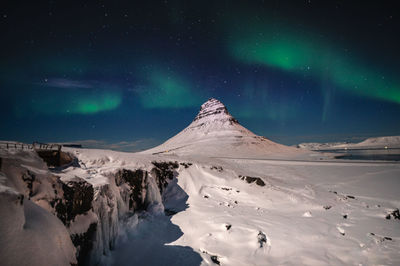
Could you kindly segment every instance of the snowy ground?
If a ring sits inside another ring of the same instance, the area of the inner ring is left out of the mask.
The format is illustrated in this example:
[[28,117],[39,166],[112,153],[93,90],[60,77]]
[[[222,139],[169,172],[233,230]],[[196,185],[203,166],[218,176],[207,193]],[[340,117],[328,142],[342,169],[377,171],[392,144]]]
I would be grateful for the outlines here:
[[[337,160],[327,157],[304,155],[303,159],[264,159],[185,157],[166,155],[148,155],[99,150],[75,149],[64,149],[77,157],[80,167],[71,166],[53,173],[65,181],[78,176],[93,184],[95,189],[114,182],[110,175],[121,169],[151,169],[153,161],[177,161],[186,165],[180,165],[175,176],[162,195],[163,206],[150,209],[121,220],[119,233],[114,250],[102,258],[103,265],[135,265],[139,264],[154,265],[297,265],[301,264],[312,265],[330,264],[335,265],[400,265],[400,215],[394,211],[400,207],[400,164],[395,162],[377,162]],[[20,167],[45,175],[48,171],[35,163],[36,157],[26,157]],[[152,195],[154,203],[161,201],[160,195]],[[10,185],[7,180],[2,177],[3,184]],[[10,220],[5,226],[10,226],[14,221]],[[59,228],[61,222],[53,221]],[[8,154],[1,154],[5,159]]]
[[[146,261],[146,265],[210,265],[217,263],[224,265],[274,265],[278,264],[293,265],[305,264],[312,265],[328,264],[337,265],[400,265],[400,237],[399,220],[385,217],[400,206],[400,163],[336,161],[309,161],[234,159],[219,159],[167,157],[154,156],[147,159],[189,161],[193,163],[189,168],[180,167],[178,171],[177,184],[171,184],[164,197],[166,208],[177,211],[175,215],[165,217],[158,214],[145,213],[131,217],[125,224],[126,230],[120,237],[115,250],[104,263],[118,265]],[[259,177],[264,181],[265,187],[239,179],[239,175]],[[259,240],[265,236],[265,242]]]
[[[0,261],[6,261],[5,265],[30,265],[27,260],[15,254],[25,254],[37,265],[42,265],[47,255],[46,251],[36,252],[26,239],[36,239],[54,247],[50,263],[58,259],[59,266],[75,262],[75,248],[86,247],[82,244],[73,246],[68,234],[80,237],[86,234],[91,247],[89,255],[91,264],[114,265],[364,265],[400,265],[400,162],[342,160],[334,159],[334,154],[311,151],[307,148],[315,145],[305,145],[305,150],[285,146],[256,135],[239,124],[220,101],[211,99],[202,105],[199,113],[188,127],[158,147],[139,153],[125,153],[106,150],[62,148],[75,158],[69,166],[50,171],[34,151],[0,150],[0,215],[8,218],[0,220],[0,247],[7,251],[0,253]],[[88,193],[80,193],[73,202],[82,211],[63,224],[48,212],[60,214],[53,207],[56,199],[70,204],[61,196],[74,194],[68,189],[64,190],[65,184],[72,185],[74,191],[92,191],[92,198],[87,199]],[[392,149],[395,143],[400,143],[400,137],[372,138],[352,146]],[[42,237],[49,231],[53,237],[48,240]],[[95,235],[89,234],[91,225],[95,226]],[[81,205],[89,200],[89,208]],[[43,219],[47,227],[39,227]],[[128,173],[124,178],[120,171]]]

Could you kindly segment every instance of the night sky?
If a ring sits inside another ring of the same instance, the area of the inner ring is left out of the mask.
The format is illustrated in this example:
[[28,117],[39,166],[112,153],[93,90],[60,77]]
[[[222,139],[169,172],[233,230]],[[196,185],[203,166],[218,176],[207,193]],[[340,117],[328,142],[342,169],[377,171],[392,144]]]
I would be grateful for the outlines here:
[[186,1],[2,1],[0,5],[1,58],[0,65],[0,140],[55,142],[81,142],[90,146],[129,150],[139,150],[159,144],[177,133],[189,124],[197,113],[201,104],[211,97],[221,100],[242,125],[256,133],[285,144],[348,140],[356,141],[369,136],[400,135],[400,18],[396,1]]

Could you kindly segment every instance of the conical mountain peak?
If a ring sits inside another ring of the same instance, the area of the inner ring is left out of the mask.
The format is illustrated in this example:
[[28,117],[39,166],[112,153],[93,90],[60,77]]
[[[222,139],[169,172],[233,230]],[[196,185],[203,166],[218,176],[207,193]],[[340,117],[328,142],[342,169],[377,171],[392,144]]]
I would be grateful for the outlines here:
[[286,153],[298,153],[297,149],[275,143],[262,136],[258,136],[238,123],[238,122],[228,111],[224,104],[215,98],[211,98],[202,105],[199,112],[191,124],[176,135],[160,145],[145,152],[155,154],[168,154],[191,155],[214,156],[236,156],[237,158]]
[[228,121],[238,123],[238,122],[228,111],[224,104],[218,100],[214,98],[211,98],[203,104],[202,103],[201,108],[197,116],[195,117],[194,122],[197,121],[202,122],[223,121],[223,122]]

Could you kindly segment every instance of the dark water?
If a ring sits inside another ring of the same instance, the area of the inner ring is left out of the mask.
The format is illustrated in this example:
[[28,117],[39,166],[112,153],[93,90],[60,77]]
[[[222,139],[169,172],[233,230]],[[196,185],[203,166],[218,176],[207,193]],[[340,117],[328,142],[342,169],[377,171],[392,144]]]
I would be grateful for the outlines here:
[[375,160],[396,161],[400,161],[400,149],[394,148],[390,149],[350,149],[324,150],[324,152],[340,153],[338,154],[341,154],[335,157],[339,159],[360,160]]

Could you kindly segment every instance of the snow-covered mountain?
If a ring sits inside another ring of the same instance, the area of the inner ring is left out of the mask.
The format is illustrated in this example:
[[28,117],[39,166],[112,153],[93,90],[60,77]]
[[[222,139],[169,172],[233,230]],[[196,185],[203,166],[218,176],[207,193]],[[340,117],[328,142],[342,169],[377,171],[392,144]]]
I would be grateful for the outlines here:
[[302,149],[313,150],[317,150],[332,149],[337,146],[345,145],[349,144],[345,142],[335,142],[323,143],[313,142],[309,142],[307,143],[302,143],[292,146],[295,146]]
[[355,144],[354,145],[354,146],[363,147],[378,147],[382,148],[387,147],[395,147],[400,148],[400,136],[386,136],[382,137],[375,137],[369,138],[359,143]]
[[162,144],[142,153],[153,154],[200,155],[215,157],[230,157],[232,156],[249,158],[262,156],[271,157],[281,157],[283,156],[303,154],[305,152],[296,148],[283,145],[274,142],[262,136],[259,136],[242,126],[228,111],[226,107],[217,99],[211,98],[201,106],[200,111],[191,124],[179,133]]
[[319,150],[342,149],[375,149],[400,148],[400,136],[385,136],[381,137],[374,137],[368,138],[358,143],[341,142],[323,143],[302,143],[295,146],[302,149],[313,150]]

